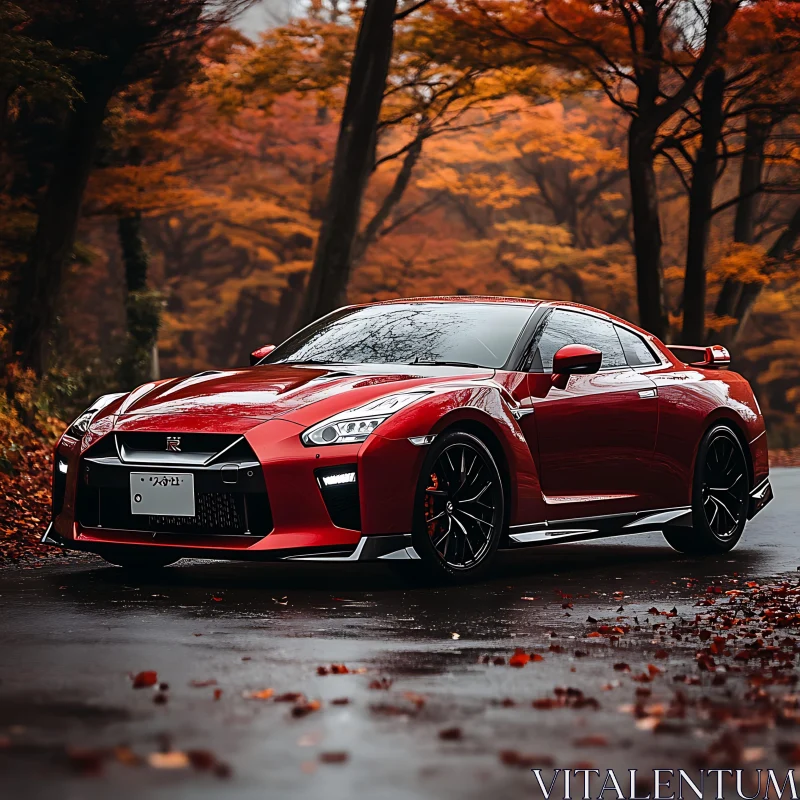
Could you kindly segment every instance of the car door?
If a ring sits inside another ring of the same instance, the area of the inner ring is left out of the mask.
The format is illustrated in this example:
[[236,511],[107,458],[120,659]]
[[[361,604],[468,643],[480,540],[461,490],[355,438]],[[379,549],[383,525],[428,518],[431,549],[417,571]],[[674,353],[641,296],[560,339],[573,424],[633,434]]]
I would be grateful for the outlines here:
[[[629,365],[614,324],[608,318],[595,313],[557,307],[544,322],[528,368],[528,389],[533,413],[525,421],[526,435],[534,437],[539,460],[540,479],[549,521],[641,511],[653,507],[653,460],[658,422],[658,400],[655,385],[645,374]],[[556,351],[567,344],[586,344],[603,352],[601,368],[596,374],[570,376],[563,389],[552,384],[552,362]]]

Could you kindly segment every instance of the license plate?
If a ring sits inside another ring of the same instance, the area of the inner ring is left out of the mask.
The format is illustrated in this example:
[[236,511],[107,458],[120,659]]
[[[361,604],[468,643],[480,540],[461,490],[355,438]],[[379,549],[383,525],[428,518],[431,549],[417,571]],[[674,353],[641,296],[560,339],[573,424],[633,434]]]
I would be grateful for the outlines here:
[[177,474],[134,472],[130,474],[130,502],[132,514],[167,516],[180,516],[191,517],[195,516],[194,475],[185,473]]

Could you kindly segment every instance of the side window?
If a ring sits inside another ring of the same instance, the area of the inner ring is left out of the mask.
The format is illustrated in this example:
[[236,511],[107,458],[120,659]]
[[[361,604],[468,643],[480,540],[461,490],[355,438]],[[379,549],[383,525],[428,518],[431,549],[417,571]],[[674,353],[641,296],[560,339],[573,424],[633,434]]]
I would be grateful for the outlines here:
[[582,344],[597,348],[603,355],[601,369],[625,367],[627,363],[614,326],[611,322],[586,314],[556,308],[547,319],[544,330],[540,338],[538,349],[531,366],[532,372],[552,372],[553,357],[561,347],[571,344]]
[[623,348],[628,364],[633,367],[657,365],[659,363],[644,339],[632,331],[616,325],[616,330]]

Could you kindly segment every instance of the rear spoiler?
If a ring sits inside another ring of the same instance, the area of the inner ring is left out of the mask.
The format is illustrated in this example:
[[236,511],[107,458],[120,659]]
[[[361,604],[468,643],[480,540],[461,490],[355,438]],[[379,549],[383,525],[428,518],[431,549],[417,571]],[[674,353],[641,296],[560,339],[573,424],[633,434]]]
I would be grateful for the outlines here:
[[712,369],[720,369],[727,368],[730,364],[730,353],[726,348],[720,345],[713,345],[708,347],[676,345],[666,345],[670,352],[686,365]]

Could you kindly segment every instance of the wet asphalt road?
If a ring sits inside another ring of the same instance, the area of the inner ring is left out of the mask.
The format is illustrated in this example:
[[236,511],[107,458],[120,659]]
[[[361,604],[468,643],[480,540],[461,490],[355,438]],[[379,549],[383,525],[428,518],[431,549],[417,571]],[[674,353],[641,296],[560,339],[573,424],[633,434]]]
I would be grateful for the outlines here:
[[[615,648],[585,639],[587,614],[599,619],[644,616],[652,605],[693,614],[694,593],[686,588],[687,577],[702,583],[727,574],[756,577],[795,571],[800,563],[800,470],[773,470],[776,500],[748,526],[740,548],[725,557],[700,560],[674,554],[657,534],[535,550],[504,558],[493,580],[462,588],[411,588],[382,567],[285,565],[185,562],[143,582],[99,561],[0,571],[0,798],[302,798],[485,797],[489,792],[541,797],[529,771],[500,763],[499,750],[513,749],[565,767],[591,764],[603,769],[685,767],[703,743],[701,735],[644,735],[619,707],[632,701],[635,685],[622,679],[619,687],[604,692],[602,686],[617,677],[610,666],[621,659],[639,667],[651,661],[656,640],[624,637]],[[65,754],[68,748],[128,747],[145,758],[167,741],[174,750],[205,749],[232,768],[229,778],[194,770],[127,766],[111,759],[96,777],[78,773]],[[600,709],[534,711],[529,702],[568,684],[600,700]],[[294,719],[290,704],[248,699],[242,693],[269,688],[322,700],[321,709]],[[478,662],[483,654],[509,656],[518,645],[544,654],[544,660],[519,669]],[[169,686],[167,704],[155,704],[153,689],[133,690],[128,674],[153,669]],[[676,650],[663,665],[668,674],[686,670],[694,652]],[[367,670],[359,674],[318,676],[316,667],[335,662]],[[577,741],[592,733],[606,736],[608,747],[590,747]],[[224,693],[214,701],[214,687],[192,688],[190,681],[213,681]],[[324,763],[321,753],[347,752],[343,763]],[[441,739],[441,730],[459,727],[461,739]],[[372,680],[391,679],[389,689],[369,688]],[[547,650],[553,642],[564,647],[562,655]],[[331,705],[333,698],[349,698],[347,705]],[[578,647],[590,655],[575,659]]]

